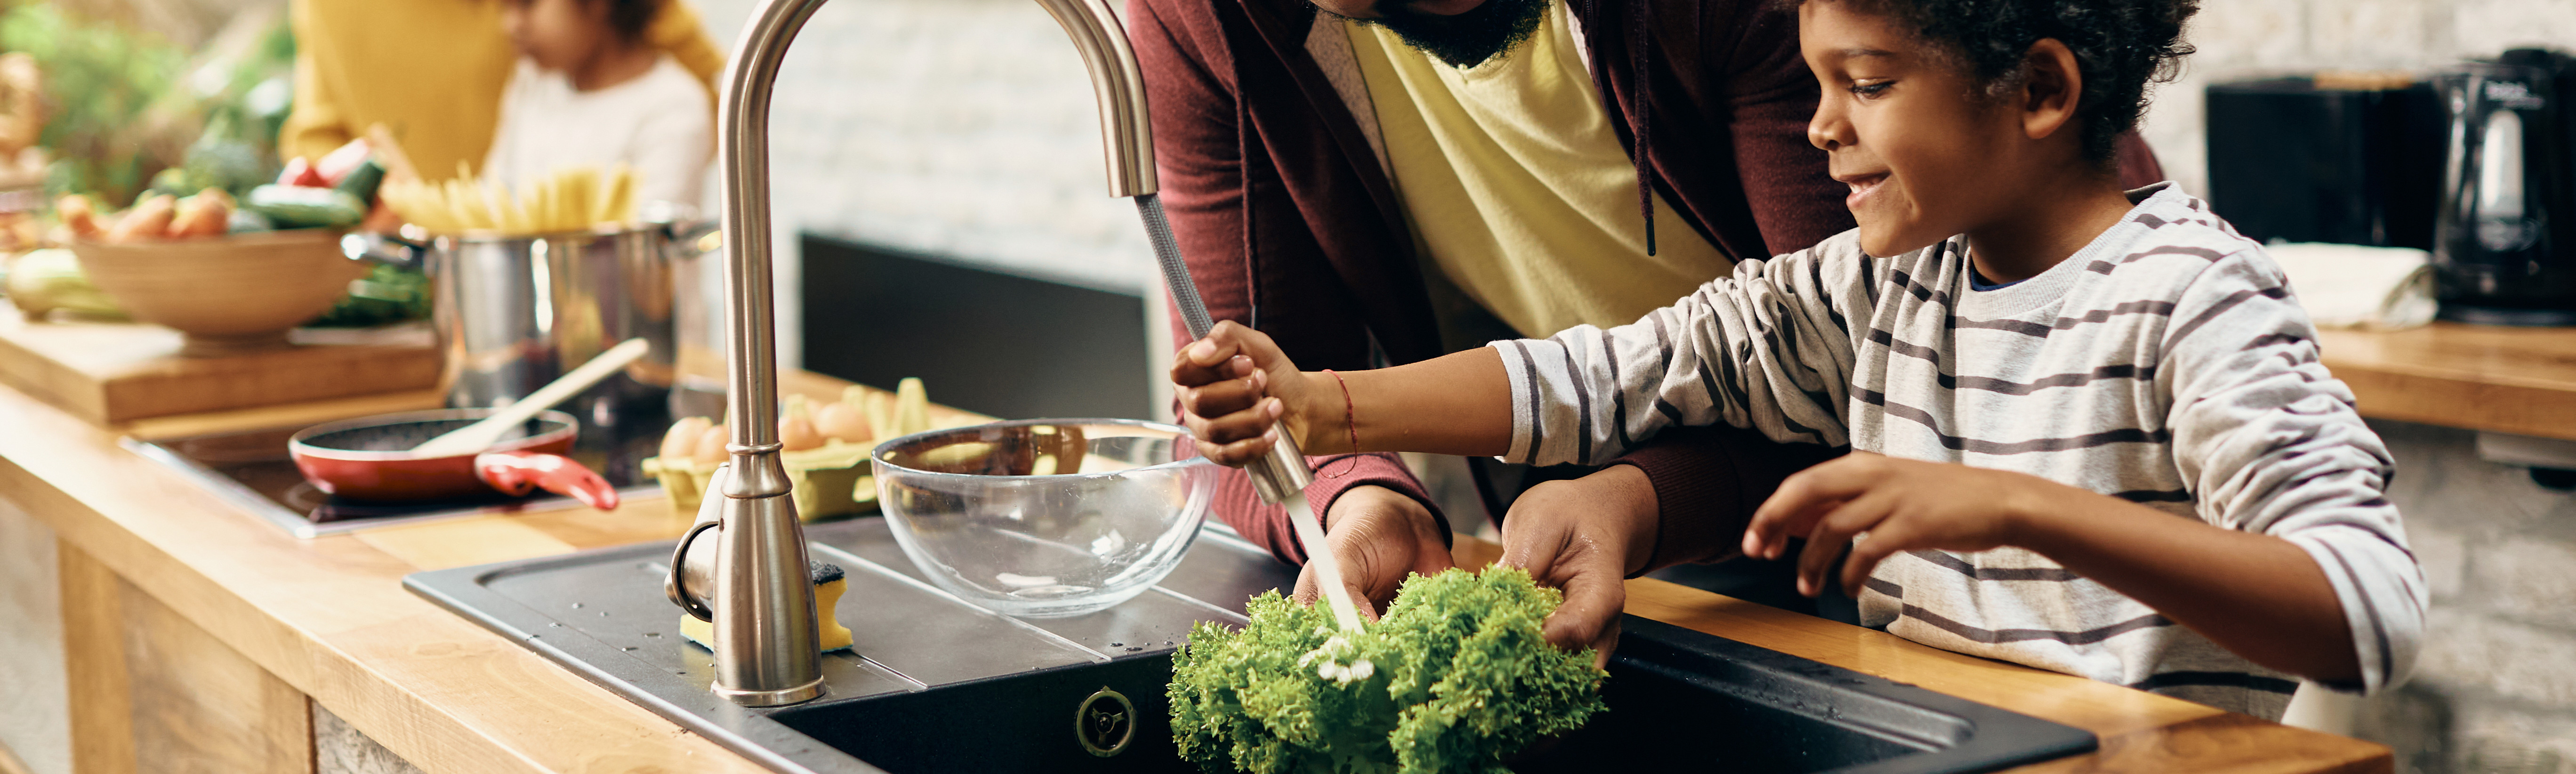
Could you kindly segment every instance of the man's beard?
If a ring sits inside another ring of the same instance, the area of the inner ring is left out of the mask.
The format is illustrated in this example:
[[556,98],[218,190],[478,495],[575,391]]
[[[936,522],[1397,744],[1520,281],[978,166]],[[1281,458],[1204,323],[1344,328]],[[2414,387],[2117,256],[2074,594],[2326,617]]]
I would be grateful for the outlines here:
[[1444,16],[1413,9],[1410,0],[1379,0],[1376,10],[1380,18],[1359,20],[1394,31],[1405,43],[1456,67],[1468,67],[1484,63],[1530,37],[1543,19],[1551,0],[1487,0],[1468,12]]

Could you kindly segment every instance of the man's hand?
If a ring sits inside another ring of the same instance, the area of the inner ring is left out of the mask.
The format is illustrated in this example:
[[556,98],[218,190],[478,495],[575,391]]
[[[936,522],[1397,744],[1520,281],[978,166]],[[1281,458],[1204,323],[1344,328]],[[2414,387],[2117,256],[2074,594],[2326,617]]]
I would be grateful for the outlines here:
[[1617,640],[1619,616],[1624,606],[1624,579],[1650,560],[1660,523],[1659,505],[1651,483],[1641,469],[1628,465],[1615,465],[1579,479],[1544,482],[1525,491],[1515,500],[1503,524],[1504,553],[1500,563],[1526,569],[1539,584],[1562,589],[1566,600],[1546,622],[1544,632],[1549,642],[1565,648],[1595,647],[1604,663]]
[[[1424,505],[1411,497],[1380,486],[1357,486],[1340,493],[1325,515],[1328,548],[1340,562],[1344,582],[1354,600],[1365,600],[1361,613],[1373,621],[1395,597],[1409,572],[1430,575],[1455,566],[1438,522]],[[1314,605],[1321,591],[1311,564],[1299,573],[1293,598],[1301,604]]]
[[1809,597],[1819,595],[1832,562],[1847,544],[1854,546],[1840,576],[1843,587],[1855,595],[1878,563],[1899,552],[1918,550],[1981,551],[2017,543],[2021,514],[2040,511],[2031,504],[2068,487],[2030,475],[1959,465],[1908,460],[1858,451],[1791,476],[1756,512],[1744,536],[1745,555],[1772,560],[1782,556],[1791,537],[1805,537],[1807,542],[1799,561],[1799,592]]

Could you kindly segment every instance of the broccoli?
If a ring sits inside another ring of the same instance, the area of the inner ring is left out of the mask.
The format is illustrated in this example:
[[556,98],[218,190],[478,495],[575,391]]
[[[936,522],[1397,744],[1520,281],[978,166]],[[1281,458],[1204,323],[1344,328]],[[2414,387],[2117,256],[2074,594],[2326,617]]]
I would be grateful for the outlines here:
[[1250,623],[1238,633],[1208,622],[1196,625],[1185,648],[1175,655],[1169,692],[1175,741],[1183,755],[1211,773],[1233,769],[1260,774],[1316,772],[1508,772],[1501,762],[1543,736],[1571,731],[1605,708],[1598,692],[1603,677],[1592,652],[1563,651],[1544,642],[1540,623],[1562,602],[1561,592],[1537,586],[1523,569],[1494,567],[1479,575],[1455,568],[1430,577],[1411,576],[1383,618],[1355,636],[1334,631],[1329,613],[1266,593],[1249,602]]

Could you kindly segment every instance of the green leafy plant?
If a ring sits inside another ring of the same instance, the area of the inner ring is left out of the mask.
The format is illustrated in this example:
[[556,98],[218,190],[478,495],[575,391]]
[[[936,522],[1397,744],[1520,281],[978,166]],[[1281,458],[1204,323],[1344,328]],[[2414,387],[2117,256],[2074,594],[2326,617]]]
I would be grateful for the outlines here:
[[0,48],[33,55],[44,73],[47,121],[39,141],[59,159],[48,187],[58,192],[92,192],[102,194],[111,205],[123,205],[159,170],[179,163],[198,130],[197,120],[178,87],[187,53],[157,36],[128,31],[111,24],[76,19],[49,3],[23,3],[0,13]]
[[1598,694],[1604,673],[1594,666],[1594,653],[1561,650],[1544,642],[1540,623],[1563,601],[1558,591],[1539,587],[1521,570],[1496,566],[1479,575],[1458,569],[1408,579],[1384,618],[1355,636],[1337,632],[1328,612],[1292,603],[1271,591],[1249,602],[1250,624],[1238,632],[1203,622],[1192,631],[1189,645],[1176,655],[1170,692],[1175,740],[1184,755],[1205,770],[1284,774],[1308,772],[1508,772],[1502,761],[1543,736],[1571,731],[1605,708]]

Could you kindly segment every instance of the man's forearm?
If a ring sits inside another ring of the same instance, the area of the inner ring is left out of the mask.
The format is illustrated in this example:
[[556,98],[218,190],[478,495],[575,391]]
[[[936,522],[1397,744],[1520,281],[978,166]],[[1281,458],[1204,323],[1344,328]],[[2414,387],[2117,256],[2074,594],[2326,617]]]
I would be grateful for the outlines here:
[[2357,683],[2361,678],[2360,665],[2341,602],[2322,568],[2299,546],[2277,537],[2227,529],[2095,493],[2059,486],[2049,495],[2012,506],[2023,527],[2014,543],[2047,556],[2073,572],[2131,597],[2258,664],[2326,682]]
[[1777,442],[1756,431],[1726,426],[1669,427],[1613,463],[1615,467],[1632,467],[1641,472],[1652,491],[1646,495],[1659,513],[1661,529],[1651,557],[1639,571],[1646,572],[1678,564],[1721,560],[1739,553],[1745,528],[1755,511],[1790,475],[1840,455],[1842,450],[1810,444]]

